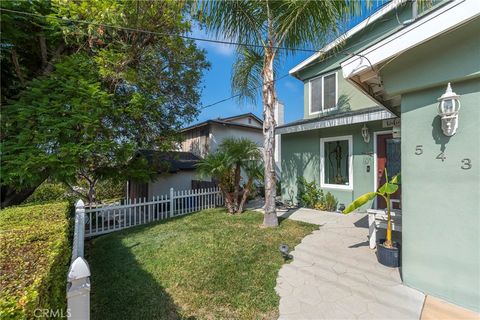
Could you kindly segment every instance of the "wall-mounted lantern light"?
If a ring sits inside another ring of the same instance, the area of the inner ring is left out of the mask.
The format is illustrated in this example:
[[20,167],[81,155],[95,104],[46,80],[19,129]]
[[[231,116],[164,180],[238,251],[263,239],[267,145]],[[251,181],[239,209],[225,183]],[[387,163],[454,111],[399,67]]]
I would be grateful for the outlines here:
[[361,130],[361,132],[363,139],[365,143],[369,143],[370,139],[370,135],[368,127],[367,127],[365,123],[363,127]]
[[452,136],[455,134],[458,127],[458,114],[460,107],[460,101],[459,97],[456,93],[452,91],[451,85],[452,84],[448,83],[446,91],[438,100],[439,102],[438,111],[441,118],[441,125],[443,133],[447,136]]

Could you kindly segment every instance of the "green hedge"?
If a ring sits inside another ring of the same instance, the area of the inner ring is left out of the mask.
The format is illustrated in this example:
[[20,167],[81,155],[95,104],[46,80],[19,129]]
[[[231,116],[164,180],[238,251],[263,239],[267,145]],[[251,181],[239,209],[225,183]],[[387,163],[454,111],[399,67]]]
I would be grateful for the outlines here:
[[39,205],[23,206],[9,208],[0,212],[0,285],[2,292],[0,299],[0,319],[30,319],[35,318],[35,309],[41,309],[62,310],[66,316],[66,276],[71,253],[69,216],[72,208],[65,202]]

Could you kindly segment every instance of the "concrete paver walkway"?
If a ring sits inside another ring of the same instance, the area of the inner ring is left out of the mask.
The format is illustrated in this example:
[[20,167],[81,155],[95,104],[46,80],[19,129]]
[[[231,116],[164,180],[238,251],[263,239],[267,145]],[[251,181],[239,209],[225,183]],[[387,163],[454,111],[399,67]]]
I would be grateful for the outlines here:
[[377,261],[374,250],[369,249],[367,236],[368,232],[367,216],[360,214],[344,215],[307,209],[298,209],[279,213],[280,217],[303,221],[320,225],[320,228],[304,238],[300,244],[296,246],[292,254],[294,258],[292,262],[283,266],[278,274],[276,290],[280,297],[280,319],[419,319],[424,301],[424,295],[418,291],[402,285],[399,270],[382,266]]

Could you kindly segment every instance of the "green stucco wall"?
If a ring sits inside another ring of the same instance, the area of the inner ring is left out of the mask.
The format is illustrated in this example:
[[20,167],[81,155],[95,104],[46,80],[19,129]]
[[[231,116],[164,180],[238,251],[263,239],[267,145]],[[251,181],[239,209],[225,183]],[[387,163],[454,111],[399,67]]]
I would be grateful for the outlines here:
[[[310,181],[314,180],[320,187],[320,138],[350,135],[353,137],[353,191],[324,188],[325,192],[329,191],[337,198],[339,202],[347,205],[357,197],[374,189],[373,136],[373,132],[387,130],[382,128],[382,122],[380,121],[366,123],[371,133],[371,138],[368,144],[364,142],[361,133],[362,124],[306,131],[300,133],[282,134],[282,196],[283,200],[296,202],[298,177],[303,177]],[[358,211],[364,211],[373,204],[368,203]],[[370,172],[367,172],[367,166],[370,166]]]
[[[354,110],[358,110],[366,108],[370,108],[376,106],[376,103],[374,102],[359,90],[352,85],[348,82],[343,77],[341,69],[337,69],[338,98],[337,96],[338,104],[337,102],[338,109],[332,112],[338,113]],[[307,80],[304,85],[304,119],[320,117],[321,115],[318,114],[310,115],[310,109],[309,88],[310,84]],[[328,114],[333,114],[331,112]]]
[[[453,90],[460,95],[462,105],[459,116],[459,128],[455,136],[449,138],[443,135],[437,113],[437,99],[445,90],[445,85],[422,91],[418,91],[402,95],[402,208],[403,218],[402,269],[404,283],[432,295],[440,297],[473,310],[480,311],[480,123],[480,78],[472,80],[452,83]],[[472,166],[469,170],[461,169],[463,159],[470,159]],[[415,149],[417,145],[423,146],[423,154],[415,156]],[[442,151],[446,158],[443,162],[436,158]]]
[[393,62],[386,65],[381,71],[381,75],[386,92],[390,95],[393,96],[414,90],[416,91],[423,88],[427,88],[469,78],[480,77],[480,42],[479,38],[480,26],[480,17],[473,20],[462,27],[440,36],[410,50],[405,54],[398,56]]

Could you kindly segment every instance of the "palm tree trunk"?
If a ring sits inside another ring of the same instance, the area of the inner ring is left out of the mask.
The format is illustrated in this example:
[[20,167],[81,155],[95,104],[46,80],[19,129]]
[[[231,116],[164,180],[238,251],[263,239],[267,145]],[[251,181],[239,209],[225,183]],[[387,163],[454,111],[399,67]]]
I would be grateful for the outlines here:
[[263,225],[269,227],[274,227],[278,226],[278,219],[276,215],[275,199],[276,193],[276,183],[274,155],[275,149],[275,137],[274,132],[275,128],[274,109],[276,101],[273,68],[273,64],[275,56],[270,48],[266,48],[265,53],[265,59],[263,71],[263,85],[262,90],[264,110],[264,122],[263,127],[264,139],[265,187],[265,209]]
[[224,196],[225,206],[228,212],[231,213],[235,213],[235,211],[232,197],[230,192],[228,192],[228,187],[226,187],[222,184],[219,184],[219,186]]
[[241,169],[240,164],[236,164],[235,170],[234,185],[234,204],[233,202],[234,207],[234,211],[237,211],[238,209],[238,199],[240,192],[240,185],[241,173]]
[[237,213],[242,213],[243,211],[244,206],[249,195],[253,184],[253,179],[249,179],[245,187],[242,197],[241,201],[238,207]]

